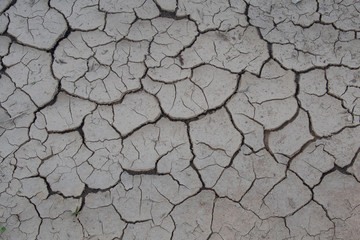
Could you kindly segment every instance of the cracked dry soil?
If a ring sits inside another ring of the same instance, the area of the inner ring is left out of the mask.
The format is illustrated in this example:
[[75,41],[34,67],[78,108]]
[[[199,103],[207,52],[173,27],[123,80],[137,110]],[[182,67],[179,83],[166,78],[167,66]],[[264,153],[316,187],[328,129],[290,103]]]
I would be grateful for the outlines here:
[[35,239],[113,239],[164,240],[168,239],[247,240],[267,239],[272,240],[359,240],[360,230],[360,0],[305,0],[294,2],[289,0],[0,0],[0,225],[5,231],[0,233],[0,239],[28,240]]

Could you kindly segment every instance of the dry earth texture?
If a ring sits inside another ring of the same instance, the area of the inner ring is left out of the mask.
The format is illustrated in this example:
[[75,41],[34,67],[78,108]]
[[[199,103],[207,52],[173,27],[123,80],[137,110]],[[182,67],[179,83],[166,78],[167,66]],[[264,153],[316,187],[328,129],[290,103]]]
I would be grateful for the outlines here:
[[198,240],[360,240],[360,0],[41,0],[0,0],[0,219],[0,239],[25,240],[79,239]]

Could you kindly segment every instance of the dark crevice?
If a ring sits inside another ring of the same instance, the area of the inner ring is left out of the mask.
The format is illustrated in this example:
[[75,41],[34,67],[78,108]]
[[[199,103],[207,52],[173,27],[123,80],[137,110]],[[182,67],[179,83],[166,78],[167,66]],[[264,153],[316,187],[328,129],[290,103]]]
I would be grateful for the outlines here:
[[0,80],[2,77],[2,75],[5,75],[10,78],[6,72],[7,68],[2,62],[2,58],[1,60],[1,64],[2,68],[0,71]]
[[321,138],[315,131],[313,125],[311,116],[309,112],[301,107],[300,108],[307,114],[309,125],[309,131],[312,136],[316,139],[320,139]]
[[160,13],[160,16],[158,17],[169,18],[176,20],[187,19],[188,19],[188,16],[178,17],[176,14],[176,12],[172,12],[161,9],[159,9]]
[[335,164],[333,168],[323,173],[319,181],[320,182],[316,184],[311,188],[313,189],[320,185],[325,177],[330,174],[336,171],[339,171],[340,173],[354,177],[354,176],[346,171],[347,169],[347,167],[341,167]]
[[145,91],[142,86],[138,88],[124,93],[123,94],[120,99],[109,102],[100,103],[90,99],[86,98],[79,97],[79,96],[68,92],[65,90],[64,90],[67,94],[76,98],[77,98],[92,102],[99,106],[112,106],[117,104],[121,104],[126,96],[129,94],[134,94],[138,93],[142,91]]
[[[16,38],[8,33],[7,32],[7,28],[5,32],[1,34],[1,36],[5,36],[9,38],[10,38],[10,43],[8,49],[8,54],[4,56],[7,56],[10,52],[11,45],[14,43],[24,46],[28,46],[26,45],[25,45],[19,42],[18,41]],[[31,48],[33,48],[32,46]]]
[[[50,134],[65,134],[74,132],[78,132],[80,135],[83,134],[83,130],[81,128],[83,123],[80,123],[80,126],[79,126],[72,128],[67,129],[62,131],[47,131],[49,135]],[[84,135],[80,136],[82,137],[82,141],[85,142]],[[84,116],[83,120],[83,122],[85,118]]]
[[273,190],[276,186],[280,184],[284,181],[286,180],[287,176],[287,170],[285,170],[284,177],[283,177],[277,182],[263,195],[262,200],[262,204],[265,204],[266,205],[264,201],[264,200]]
[[297,105],[297,109],[294,115],[289,119],[285,121],[279,126],[275,128],[265,130],[264,133],[265,134],[269,134],[270,132],[274,132],[279,131],[283,129],[290,124],[295,121],[295,120],[298,116],[300,111],[300,107],[298,106]]
[[[355,119],[354,118],[353,110],[355,106],[354,106],[352,110],[348,109],[345,105],[345,100],[338,96],[332,93],[330,93],[329,82],[330,82],[327,75],[327,71],[324,71],[324,77],[326,81],[326,94],[340,101],[341,103],[342,108],[345,110],[351,115],[352,119],[352,123],[354,123]],[[343,94],[346,92],[349,86],[350,85],[347,85],[346,90]],[[360,117],[359,119],[359,124],[360,122]]]
[[343,167],[343,168],[348,174],[348,169],[353,166],[358,156],[360,156],[360,147],[355,154],[354,155],[354,156],[349,164]]
[[[211,230],[212,230],[213,223],[214,221],[214,215],[216,202],[219,198],[216,196],[212,203],[212,210],[211,217],[211,221],[209,225]],[[209,240],[210,239],[212,234],[214,233],[211,231],[211,232],[207,238],[206,240]]]
[[80,125],[76,130],[78,132],[82,139],[82,141],[84,144],[86,140],[85,139],[85,135],[83,129],[85,122],[86,117],[83,117],[82,121]]
[[[286,68],[281,65],[284,68],[288,70],[292,70],[297,73],[299,73],[301,74],[310,72],[314,70],[326,70],[330,68],[331,67],[345,67],[352,70],[358,70],[358,68],[356,67],[352,67],[340,64],[336,64],[332,63],[330,64],[325,65],[327,66],[314,66],[304,70],[299,70],[299,71],[291,69],[292,68],[288,69]],[[280,63],[276,58],[275,61],[276,61],[280,64]]]
[[351,129],[359,127],[359,124],[355,125],[345,126],[339,130],[335,132],[330,133],[329,135],[325,135],[320,137],[322,139],[327,139],[333,136],[338,134],[347,129]]
[[17,0],[13,0],[8,4],[9,5],[5,7],[3,11],[0,12],[0,14],[4,13],[13,6],[17,3]]
[[279,163],[275,155],[272,151],[269,146],[269,139],[270,133],[271,131],[264,130],[264,143],[265,149],[272,157],[277,163]]
[[308,141],[304,144],[301,147],[298,151],[291,156],[287,158],[289,158],[289,160],[287,164],[287,169],[289,169],[292,161],[299,155],[304,152],[305,149],[311,144],[315,142],[316,142],[317,139],[313,139],[315,138],[312,139]]
[[[174,225],[174,228],[171,234],[170,239],[173,239],[174,235],[174,233],[177,227],[176,226],[175,221],[172,216],[171,214],[170,216],[171,211],[169,214],[169,215]],[[174,207],[172,210],[173,212]]]
[[83,208],[85,204],[85,200],[87,195],[91,193],[107,192],[113,187],[111,187],[104,189],[97,189],[89,188],[85,183],[85,187],[81,195],[80,194],[81,201],[82,199],[81,205],[79,209],[80,212]]
[[[316,0],[317,8],[316,6],[316,11],[315,12],[319,13],[319,16],[320,14],[320,17],[323,15],[321,14],[319,12],[320,6],[319,2],[320,1]],[[320,19],[321,22],[321,18]]]
[[312,196],[307,202],[300,206],[293,212],[285,217],[286,220],[286,217],[292,216],[294,215],[301,210],[311,202],[313,198],[313,194],[311,190]]
[[230,112],[227,107],[224,107],[226,111],[228,114],[230,120],[235,129],[239,132],[242,137],[242,139],[241,143],[238,148],[234,153],[232,156],[228,165],[223,168],[225,169],[231,167],[233,164],[234,160],[240,152],[242,147],[245,145],[245,137],[243,132],[239,129],[235,123],[233,118]]
[[46,178],[47,177],[40,176],[42,175],[38,175],[33,177],[37,177],[43,179],[46,185],[48,193],[48,197],[50,197],[52,195],[59,195],[63,198],[65,199],[68,198],[80,199],[82,197],[80,196],[66,196],[62,193],[58,191],[53,191],[51,187]]
[[[65,33],[64,33],[62,37],[60,37],[53,47],[50,49],[45,52],[47,52],[51,54],[53,59],[52,63],[55,59],[54,58],[55,49],[56,50],[60,43],[61,42],[65,39],[71,34],[72,30],[68,22],[66,20],[67,24],[67,29]],[[66,19],[65,16],[64,19]]]
[[300,99],[299,101],[298,97],[300,90],[300,83],[299,85],[300,81],[300,75],[299,73],[295,73],[295,81],[296,87],[295,96],[297,100],[299,106],[301,106]]
[[287,217],[283,218],[284,222],[284,224],[287,230],[289,235],[291,234],[291,231],[287,224],[286,218]]
[[[196,23],[196,22],[193,21],[195,23],[197,30],[198,34],[194,37],[194,40],[189,44],[183,47],[176,56],[172,57],[175,59],[175,58],[179,58],[179,61],[181,65],[180,67],[182,67],[183,63],[183,60],[180,60],[183,58],[182,53],[187,49],[191,48],[195,43],[201,34]],[[193,20],[189,20],[191,21]],[[194,67],[196,67],[195,65]]]
[[[259,78],[261,78],[261,76],[263,73],[263,69],[266,64],[273,59],[270,57],[264,61],[261,66],[259,72],[259,74],[253,74],[255,75]],[[269,101],[276,100],[274,99],[270,99]]]
[[246,6],[244,14],[246,16],[247,20],[247,21],[251,26],[250,21],[249,12],[250,4],[245,1],[244,1],[246,4]]
[[194,117],[184,119],[180,118],[175,118],[168,115],[168,118],[173,121],[181,121],[185,123],[190,123],[190,122],[198,120],[209,114],[215,113],[217,111],[222,108],[223,108],[223,105],[219,106],[218,107],[207,110],[204,112]]
[[[304,185],[310,190],[312,195],[311,195],[312,197],[311,198],[312,200],[314,195],[312,187],[309,186],[303,179],[299,174],[298,176],[298,173],[290,169],[287,169],[287,171],[289,171],[293,173],[295,175],[302,181],[303,185]],[[301,207],[301,208],[305,206],[306,204]],[[299,207],[299,209],[297,211],[301,209]],[[294,211],[293,215],[295,213]]]
[[115,127],[113,127],[122,137],[121,137],[123,141],[125,140],[139,130],[144,127],[148,125],[154,125],[160,121],[161,119],[166,118],[164,115],[160,114],[160,116],[153,121],[149,121],[142,124],[135,128],[130,132],[124,135],[121,135],[122,134],[118,131],[117,131]]
[[243,140],[239,147],[232,156],[229,162],[229,164],[227,164],[224,168],[224,170],[231,167],[233,164],[234,160],[238,155],[240,153],[241,149],[244,144],[244,137]]
[[124,228],[120,237],[118,238],[116,237],[111,240],[126,240],[124,238],[125,230],[128,228],[129,224],[126,224],[125,228]]
[[144,170],[138,171],[126,169],[123,170],[130,175],[134,176],[137,175],[169,175],[167,174],[160,174],[158,173],[156,168],[153,169],[145,171],[147,170]]
[[196,167],[194,163],[194,160],[196,156],[194,152],[193,145],[193,143],[191,139],[190,130],[190,125],[187,121],[186,125],[187,129],[187,134],[190,147],[190,152],[191,150],[192,157],[190,161],[190,165],[194,171],[195,171],[198,176],[199,180],[201,181],[202,185],[201,190],[200,188],[199,192],[203,189],[205,188],[205,184],[198,169]]
[[[36,118],[36,114],[45,108],[51,106],[55,104],[58,96],[61,91],[62,85],[61,87],[61,82],[62,81],[58,80],[57,90],[53,97],[49,102],[42,106],[38,108],[36,112],[33,114],[35,114],[35,118],[33,123],[35,122]],[[56,79],[56,78],[53,71],[52,66],[50,66],[51,73],[54,79]],[[51,59],[52,57],[51,65],[54,59],[53,54],[51,54]]]
[[273,43],[267,42],[267,46],[269,54],[271,59],[274,59],[273,55],[272,44]]
[[35,114],[39,112],[45,108],[50,106],[54,105],[58,96],[60,92],[61,86],[61,81],[59,81],[58,84],[57,89],[58,89],[53,98],[54,99],[49,100],[51,101],[49,102],[43,106],[38,108],[36,112],[35,113]]
[[[269,54],[271,59],[278,63],[283,69],[287,70],[291,70],[295,72],[300,74],[307,73],[313,70],[320,69],[325,70],[331,67],[346,67],[352,70],[358,70],[358,67],[352,67],[338,63],[340,64],[334,63],[329,63],[324,66],[317,66],[313,65],[313,66],[303,70],[296,70],[292,68],[285,67],[283,63],[281,63],[278,59],[273,56],[273,50],[272,46],[275,44],[282,45],[287,45],[291,43],[283,43],[271,42],[264,38],[261,33],[260,28],[255,26],[258,32],[259,37],[263,40],[268,44],[268,48]],[[332,25],[330,24],[325,24],[321,23],[321,24],[326,25]],[[302,50],[295,49],[295,50],[300,51]],[[312,23],[311,27],[313,25]],[[307,27],[308,28],[311,26]]]
[[217,107],[208,109],[202,113],[199,114],[194,117],[184,119],[180,118],[175,118],[163,112],[163,115],[167,117],[169,120],[174,121],[179,121],[189,124],[189,123],[200,119],[207,115],[214,113],[222,108],[224,108],[226,105],[230,100],[237,92],[240,82],[240,77],[242,73],[237,74],[239,75],[236,86],[235,85],[234,91],[224,102],[224,103]]
[[335,224],[332,222],[332,218],[330,218],[328,211],[323,205],[313,198],[312,201],[313,201],[317,204],[324,210],[325,214],[327,217],[332,223],[335,228]]

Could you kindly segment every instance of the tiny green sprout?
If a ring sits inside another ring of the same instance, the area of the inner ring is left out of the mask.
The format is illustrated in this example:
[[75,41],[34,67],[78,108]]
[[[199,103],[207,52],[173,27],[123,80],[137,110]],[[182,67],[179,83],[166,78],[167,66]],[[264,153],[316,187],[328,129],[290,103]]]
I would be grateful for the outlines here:
[[4,226],[1,227],[1,232],[5,233],[4,232],[6,231],[6,227]]
[[74,85],[74,88],[77,88],[75,81],[73,85]]
[[74,216],[78,216],[81,212],[78,206],[77,206],[75,211],[70,215]]

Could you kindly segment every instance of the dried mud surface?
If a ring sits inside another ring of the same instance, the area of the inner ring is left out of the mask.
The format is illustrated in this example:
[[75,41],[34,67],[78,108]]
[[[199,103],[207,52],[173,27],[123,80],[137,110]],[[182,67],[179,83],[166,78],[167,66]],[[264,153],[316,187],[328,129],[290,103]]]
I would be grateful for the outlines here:
[[360,230],[360,0],[354,0],[281,0],[45,0],[1,0],[0,8],[0,225],[5,231],[0,233],[0,239],[28,240],[35,239],[113,239],[164,240],[168,239],[245,240],[265,239],[272,240],[359,240]]

